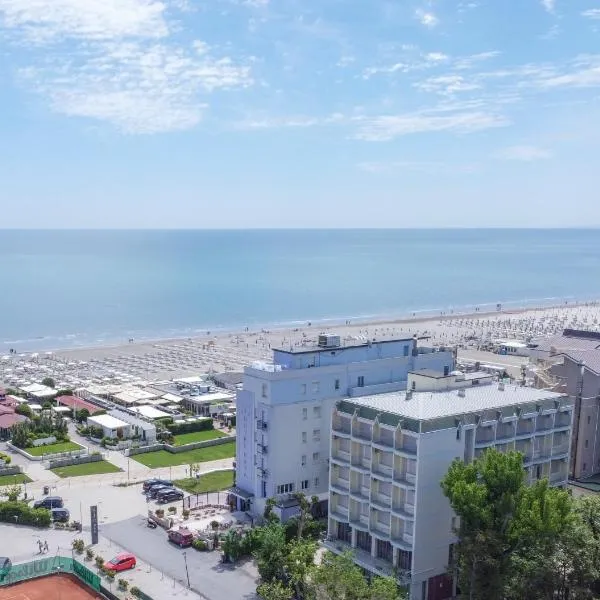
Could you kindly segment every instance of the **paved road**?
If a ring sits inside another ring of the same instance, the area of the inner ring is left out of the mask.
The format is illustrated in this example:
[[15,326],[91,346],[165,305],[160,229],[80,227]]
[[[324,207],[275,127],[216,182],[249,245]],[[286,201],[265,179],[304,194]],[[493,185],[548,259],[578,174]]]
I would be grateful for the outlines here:
[[102,525],[101,530],[102,535],[117,544],[126,548],[168,578],[183,584],[187,583],[184,554],[186,552],[191,589],[202,596],[203,600],[254,600],[258,598],[255,594],[257,571],[251,562],[237,566],[223,565],[220,561],[220,552],[199,552],[193,549],[181,550],[168,542],[164,531],[159,528],[154,530],[147,528],[140,518],[131,518],[124,521]]

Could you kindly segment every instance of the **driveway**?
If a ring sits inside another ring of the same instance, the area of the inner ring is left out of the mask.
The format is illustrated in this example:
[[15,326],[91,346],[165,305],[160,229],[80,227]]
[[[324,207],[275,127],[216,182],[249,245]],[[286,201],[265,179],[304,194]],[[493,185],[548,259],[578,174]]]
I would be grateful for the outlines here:
[[147,528],[141,517],[137,517],[114,523],[106,523],[101,526],[101,535],[109,539],[133,553],[145,562],[168,577],[174,579],[183,584],[187,583],[184,552],[187,556],[187,563],[191,588],[206,600],[258,600],[255,591],[258,574],[252,562],[234,566],[221,564],[220,560],[221,552],[199,552],[191,548],[181,550],[168,542],[164,530],[159,528],[154,530]]

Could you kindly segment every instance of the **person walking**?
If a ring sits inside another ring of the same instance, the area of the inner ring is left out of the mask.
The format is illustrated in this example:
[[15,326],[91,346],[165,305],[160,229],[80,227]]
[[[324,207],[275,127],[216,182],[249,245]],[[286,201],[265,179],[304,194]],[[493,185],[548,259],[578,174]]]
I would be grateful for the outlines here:
[[42,554],[43,546],[41,539],[38,539],[37,543],[38,543],[39,552],[37,553]]
[[48,552],[49,548],[47,540],[45,540],[44,543],[44,551],[45,553]]

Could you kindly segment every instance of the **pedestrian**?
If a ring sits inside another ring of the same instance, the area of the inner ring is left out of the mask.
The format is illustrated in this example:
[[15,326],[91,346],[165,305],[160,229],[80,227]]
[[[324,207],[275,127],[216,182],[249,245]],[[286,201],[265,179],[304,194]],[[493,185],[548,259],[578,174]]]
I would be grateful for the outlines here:
[[37,544],[38,542],[39,554],[41,554],[43,549],[43,545],[41,539],[38,539]]
[[45,540],[44,543],[44,552],[48,552],[49,548],[47,540]]

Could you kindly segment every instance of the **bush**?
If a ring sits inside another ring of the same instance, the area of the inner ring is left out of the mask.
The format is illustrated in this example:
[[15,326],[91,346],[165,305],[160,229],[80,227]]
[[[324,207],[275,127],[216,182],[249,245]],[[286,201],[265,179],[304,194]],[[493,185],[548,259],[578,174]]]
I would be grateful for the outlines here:
[[73,390],[72,389],[64,388],[65,389],[61,389],[57,390],[57,396],[73,396],[74,394]]
[[38,527],[49,527],[51,523],[51,514],[49,510],[41,508],[39,509],[34,509],[24,502],[14,501],[0,502],[0,522],[5,522],[14,523],[22,525],[30,525]]
[[207,542],[201,539],[194,539],[192,543],[192,547],[197,550],[200,551],[206,551],[208,547]]
[[140,597],[141,595],[141,591],[138,587],[134,586],[132,586],[130,590],[131,594],[135,597]]
[[55,388],[55,382],[53,378],[49,377],[45,377],[41,382],[42,385],[52,388]]
[[113,582],[115,578],[116,574],[117,573],[113,570],[105,570],[105,574],[109,582]]
[[102,569],[104,564],[104,560],[103,557],[99,556],[96,556],[95,561],[96,566],[98,569]]
[[213,530],[214,531],[218,530],[220,525],[219,521],[215,520],[214,520],[210,522],[210,525]]
[[168,512],[171,514],[175,514],[177,512],[177,508],[175,506],[171,506],[168,508]]
[[164,509],[160,508],[155,510],[155,513],[157,517],[162,518],[164,517]]
[[28,404],[23,403],[18,405],[15,409],[15,413],[30,418],[32,418],[33,414],[32,410]]
[[182,514],[182,515],[184,519],[188,519],[190,514],[190,510],[188,509],[183,509]]
[[91,561],[94,557],[94,551],[90,548],[89,547],[86,551],[86,560]]
[[204,420],[191,422],[187,423],[179,424],[172,424],[174,423],[167,424],[167,429],[174,435],[210,430],[214,429],[213,419],[206,419]]
[[118,580],[118,586],[120,590],[127,590],[129,585],[129,583],[126,579],[122,579],[122,578]]
[[72,546],[75,551],[79,554],[83,553],[85,547],[85,543],[83,539],[74,539],[72,542]]

